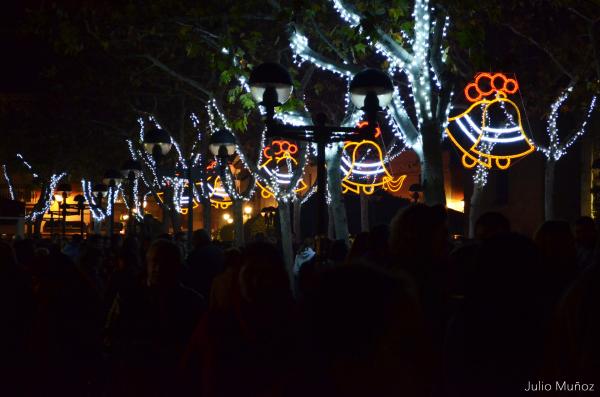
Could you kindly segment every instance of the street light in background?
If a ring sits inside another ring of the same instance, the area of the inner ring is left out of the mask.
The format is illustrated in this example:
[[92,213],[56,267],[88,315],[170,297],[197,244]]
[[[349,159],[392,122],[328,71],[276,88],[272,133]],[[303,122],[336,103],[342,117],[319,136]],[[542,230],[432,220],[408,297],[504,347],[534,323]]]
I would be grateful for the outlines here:
[[170,135],[165,131],[159,128],[151,128],[144,133],[144,140],[143,142],[146,153],[154,157],[157,161],[168,154],[172,147],[172,141]]
[[257,102],[265,107],[266,115],[267,136],[272,137],[280,136],[290,139],[312,142],[317,144],[317,234],[325,237],[327,230],[326,175],[325,158],[325,145],[335,142],[364,140],[369,132],[374,133],[377,126],[377,113],[391,102],[393,91],[393,85],[389,76],[376,69],[367,69],[355,75],[350,85],[350,94],[353,104],[366,113],[368,125],[360,129],[353,127],[330,126],[326,125],[327,121],[325,114],[318,114],[315,118],[316,125],[298,126],[277,123],[274,118],[275,114],[275,108],[285,103],[290,97],[292,90],[292,80],[287,70],[277,63],[264,63],[253,69],[249,81],[252,95]]
[[61,239],[64,241],[66,233],[66,218],[68,209],[67,200],[70,193],[72,189],[71,185],[68,183],[61,183],[57,188],[57,192],[61,192],[54,197],[58,203],[62,220],[62,228]]
[[105,172],[103,179],[103,183],[108,186],[110,215],[109,216],[109,234],[111,243],[112,245],[112,239],[114,232],[114,219],[115,209],[114,207],[115,191],[122,180],[122,175],[120,172],[113,169],[110,169]]
[[121,168],[121,172],[124,178],[128,181],[129,191],[129,205],[127,223],[127,234],[135,233],[135,225],[133,213],[134,205],[136,199],[135,194],[136,193],[134,188],[136,179],[140,177],[142,171],[142,167],[139,161],[129,159],[123,163]]
[[236,150],[236,141],[234,135],[225,129],[221,129],[212,134],[209,140],[209,150],[211,154],[217,158],[217,170],[220,176],[222,185],[230,197],[233,203],[233,208],[234,216],[226,221],[231,224],[235,221],[234,234],[236,245],[240,248],[244,243],[243,216],[242,199],[239,198],[240,193],[235,183],[229,184],[228,180],[234,181],[230,172],[229,165],[229,157],[234,155]]

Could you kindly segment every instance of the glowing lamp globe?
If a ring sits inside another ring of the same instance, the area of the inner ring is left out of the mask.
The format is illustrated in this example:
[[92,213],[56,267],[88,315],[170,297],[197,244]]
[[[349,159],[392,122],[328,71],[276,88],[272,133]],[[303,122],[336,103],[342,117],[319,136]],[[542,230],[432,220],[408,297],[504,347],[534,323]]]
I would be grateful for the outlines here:
[[158,128],[154,128],[149,130],[144,133],[144,148],[147,154],[154,155],[157,151],[163,156],[167,155],[171,149],[172,143],[170,135],[165,131]]
[[269,88],[274,88],[275,94],[276,92],[275,104],[284,104],[289,98],[293,90],[292,80],[288,72],[284,67],[277,63],[270,62],[266,62],[254,68],[251,73],[249,81],[252,97],[259,103],[263,103],[266,99],[264,97],[265,91]]
[[219,156],[226,155],[230,156],[234,154],[236,149],[236,141],[234,135],[230,132],[224,129],[222,129],[212,134],[209,140],[209,149],[211,153],[215,156]]
[[112,169],[106,171],[103,178],[103,183],[108,186],[117,185],[123,180],[121,172],[120,172],[116,170]]
[[121,172],[124,178],[128,178],[131,172],[132,174],[133,172],[134,178],[138,178],[141,174],[142,170],[141,162],[134,160],[132,160],[131,159],[124,162],[121,168]]
[[378,69],[368,68],[356,74],[353,78],[350,84],[350,96],[353,103],[357,108],[362,109],[365,107],[365,100],[368,94],[372,93],[376,95],[379,102],[379,107],[385,107],[391,102],[394,89],[393,84],[389,76]]

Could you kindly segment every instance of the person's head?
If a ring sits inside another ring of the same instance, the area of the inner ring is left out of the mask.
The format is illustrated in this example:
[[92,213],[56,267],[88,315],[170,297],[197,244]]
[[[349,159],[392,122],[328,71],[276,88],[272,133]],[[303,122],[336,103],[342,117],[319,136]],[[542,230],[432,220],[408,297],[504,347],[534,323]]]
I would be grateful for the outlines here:
[[345,259],[348,253],[348,248],[344,239],[339,239],[334,241],[331,245],[329,252],[328,259],[337,264],[342,263]]
[[574,224],[574,235],[576,243],[584,248],[593,249],[596,243],[597,237],[597,229],[594,220],[590,217],[585,216],[577,219]]
[[250,243],[242,250],[242,266],[240,270],[239,279],[241,296],[246,303],[262,306],[274,304],[279,299],[288,297],[290,293],[289,281],[283,259],[274,245],[267,243]]
[[442,262],[448,255],[448,241],[446,221],[447,215],[445,208],[440,205],[430,207],[424,204],[414,204],[399,212],[392,220],[390,227],[389,247],[393,254],[403,259],[406,265],[430,261],[435,262]]
[[479,240],[484,240],[503,234],[510,232],[510,222],[505,216],[498,212],[494,212],[490,211],[483,214],[478,218],[475,224],[475,238]]
[[566,221],[545,221],[540,227],[535,234],[534,241],[544,259],[550,263],[557,264],[574,265],[576,254],[575,241],[569,225]]
[[182,257],[180,248],[173,242],[169,240],[158,239],[151,244],[146,254],[147,270],[147,285],[151,287],[157,287],[161,289],[168,289],[172,288],[178,284],[180,274],[182,267]]
[[347,256],[346,261],[351,262],[357,260],[362,257],[368,252],[370,248],[369,239],[369,232],[359,232],[355,237],[353,241]]
[[6,241],[0,240],[0,270],[8,269],[16,265],[16,260],[14,252],[10,244]]
[[211,243],[211,239],[208,233],[205,229],[200,229],[193,232],[192,239],[193,247],[196,248],[202,247],[210,244]]

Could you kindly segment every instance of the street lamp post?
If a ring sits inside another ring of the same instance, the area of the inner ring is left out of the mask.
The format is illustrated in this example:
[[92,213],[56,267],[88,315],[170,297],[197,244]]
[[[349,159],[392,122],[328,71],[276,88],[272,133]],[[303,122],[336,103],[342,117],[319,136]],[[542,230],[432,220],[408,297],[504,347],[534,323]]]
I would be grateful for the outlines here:
[[242,199],[237,197],[238,192],[230,190],[235,190],[236,186],[229,186],[227,179],[228,158],[234,154],[236,149],[236,140],[232,133],[224,129],[221,129],[211,135],[209,142],[209,150],[213,156],[217,156],[217,167],[221,180],[222,185],[230,196],[233,203],[234,220],[235,240],[238,247],[244,244]]
[[126,231],[128,235],[135,234],[135,226],[133,210],[136,197],[135,196],[134,186],[136,180],[140,175],[142,171],[141,163],[138,161],[132,159],[125,161],[121,168],[121,172],[123,177],[127,179],[129,187],[129,201],[127,229]]
[[[157,182],[159,186],[159,190],[162,186],[162,174],[160,165],[172,148],[172,140],[170,135],[165,131],[159,128],[152,128],[144,133],[144,149],[147,155],[152,157],[156,163],[156,172]],[[167,209],[167,198],[165,193],[165,199],[163,203],[163,226],[166,225]]]
[[106,171],[103,179],[103,183],[109,187],[109,206],[110,210],[109,221],[109,236],[112,245],[112,240],[114,233],[114,221],[115,207],[114,209],[115,190],[117,186],[122,180],[122,176],[120,172],[113,169]]
[[393,91],[393,85],[391,79],[384,73],[375,69],[367,69],[355,75],[350,85],[350,95],[354,106],[366,112],[368,124],[364,128],[333,126],[329,126],[325,115],[319,113],[315,118],[315,125],[299,126],[284,124],[279,124],[274,120],[276,106],[280,106],[288,100],[292,91],[292,80],[287,70],[277,63],[264,63],[253,69],[249,81],[252,95],[257,102],[265,107],[267,135],[271,137],[283,136],[289,139],[306,141],[316,143],[317,147],[317,199],[318,203],[317,218],[317,234],[324,237],[327,232],[327,219],[325,149],[327,144],[345,141],[359,141],[364,139],[368,133],[374,133],[377,123],[377,115],[381,108],[387,106],[391,102]]
[[57,191],[62,195],[62,200],[59,201],[59,207],[62,220],[61,235],[61,240],[64,242],[66,235],[66,219],[68,210],[67,199],[71,191],[71,185],[68,183],[61,183],[58,187]]

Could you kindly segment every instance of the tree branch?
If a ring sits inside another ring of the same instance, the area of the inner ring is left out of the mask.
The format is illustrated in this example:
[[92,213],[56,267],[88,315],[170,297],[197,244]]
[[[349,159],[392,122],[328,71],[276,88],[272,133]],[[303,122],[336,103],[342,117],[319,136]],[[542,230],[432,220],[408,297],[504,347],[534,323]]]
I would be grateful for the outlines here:
[[576,80],[575,76],[569,71],[567,69],[556,57],[549,49],[541,44],[533,38],[521,32],[511,25],[509,24],[503,24],[508,28],[515,34],[527,40],[537,48],[545,53],[561,71],[564,75],[568,76],[572,81]]
[[156,58],[148,54],[145,54],[141,56],[151,62],[157,67],[173,77],[195,88],[204,94],[209,98],[213,96],[211,91],[210,91],[205,88],[197,81],[182,75],[175,71],[165,64]]

